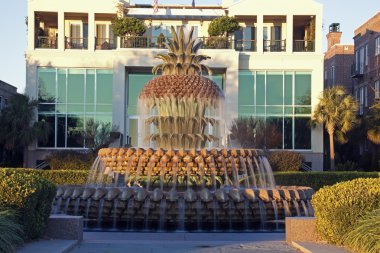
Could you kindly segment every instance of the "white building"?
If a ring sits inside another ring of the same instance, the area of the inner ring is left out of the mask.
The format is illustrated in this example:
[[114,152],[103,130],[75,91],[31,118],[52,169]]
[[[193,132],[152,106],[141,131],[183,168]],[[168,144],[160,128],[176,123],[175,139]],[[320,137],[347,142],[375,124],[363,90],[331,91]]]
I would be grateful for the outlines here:
[[[131,5],[126,1],[120,1],[127,9],[127,15],[143,19],[148,29],[144,36],[137,38],[117,38],[112,34],[111,21],[117,14],[118,2],[109,0],[97,1],[79,0],[28,0],[28,47],[26,53],[27,82],[26,89],[28,95],[40,100],[38,118],[49,122],[54,130],[48,143],[31,145],[27,157],[27,166],[35,166],[38,159],[42,161],[48,151],[60,149],[84,149],[86,144],[81,133],[88,119],[110,122],[118,127],[123,136],[123,145],[129,136],[134,147],[142,144],[139,135],[139,118],[136,108],[137,97],[143,85],[152,78],[151,68],[160,62],[153,57],[167,50],[158,47],[156,37],[161,33],[169,37],[169,26],[193,26],[197,37],[205,41],[206,47],[200,51],[212,58],[205,63],[212,68],[214,73],[211,78],[223,88],[226,98],[225,116],[227,129],[233,119],[245,115],[251,115],[264,120],[273,127],[279,137],[279,141],[265,148],[293,150],[301,152],[316,171],[323,168],[323,149],[322,126],[310,127],[309,122],[318,97],[323,88],[322,15],[322,5],[312,0],[257,0],[225,1],[222,6],[160,6],[156,14],[151,5]],[[223,43],[212,44],[207,31],[210,21],[222,15],[235,16],[243,27]]]

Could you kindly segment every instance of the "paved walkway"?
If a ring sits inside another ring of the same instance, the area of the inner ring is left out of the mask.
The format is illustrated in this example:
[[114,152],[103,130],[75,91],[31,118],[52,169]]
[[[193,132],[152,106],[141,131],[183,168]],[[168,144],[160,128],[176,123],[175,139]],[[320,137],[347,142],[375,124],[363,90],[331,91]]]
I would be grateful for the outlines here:
[[107,232],[85,232],[83,241],[76,246],[70,253],[165,253],[178,253],[182,252],[197,253],[246,253],[250,252],[263,253],[294,253],[299,252],[285,243],[285,233],[129,233]]

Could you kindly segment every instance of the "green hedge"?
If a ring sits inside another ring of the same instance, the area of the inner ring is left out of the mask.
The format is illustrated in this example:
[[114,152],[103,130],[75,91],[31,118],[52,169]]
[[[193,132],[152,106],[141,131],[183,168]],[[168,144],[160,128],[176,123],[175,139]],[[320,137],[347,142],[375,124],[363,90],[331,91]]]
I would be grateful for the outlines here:
[[0,171],[16,171],[20,173],[22,173],[39,176],[39,177],[43,178],[56,185],[66,185],[64,184],[73,185],[81,185],[86,184],[88,176],[90,171],[76,170],[39,170],[35,169],[15,168],[16,169],[10,168],[2,168],[4,169],[0,169]]
[[7,169],[2,169],[0,172],[0,209],[12,209],[16,211],[20,214],[20,223],[23,225],[24,229],[25,238],[30,239],[38,238],[42,235],[51,211],[51,205],[56,192],[56,189],[54,185],[46,180],[31,174],[20,173],[16,170]]
[[315,212],[317,234],[323,239],[334,244],[342,245],[344,236],[350,231],[356,228],[360,219],[369,212],[380,208],[380,178],[365,179],[356,179],[351,181],[339,183],[335,185],[322,188],[313,195],[312,202]]
[[307,186],[313,188],[315,191],[325,186],[333,185],[340,182],[352,180],[358,178],[380,178],[380,172],[355,172],[347,171],[345,172],[275,172],[274,174],[275,180],[277,185],[292,186],[290,185]]

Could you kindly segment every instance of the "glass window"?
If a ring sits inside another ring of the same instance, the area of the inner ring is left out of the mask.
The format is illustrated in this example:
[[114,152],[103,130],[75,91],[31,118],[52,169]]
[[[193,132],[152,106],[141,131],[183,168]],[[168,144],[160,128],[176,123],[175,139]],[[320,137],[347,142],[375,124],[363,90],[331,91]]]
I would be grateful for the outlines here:
[[256,104],[259,105],[265,105],[265,72],[257,72],[257,74],[256,79],[257,77],[256,84]]
[[86,70],[86,103],[89,104],[94,104],[95,102],[95,70]]
[[85,73],[83,69],[68,69],[67,84],[67,103],[84,103],[84,97]]
[[244,113],[250,113],[248,112],[254,113],[254,73],[249,71],[240,71],[239,74],[238,100],[239,108],[239,114]]
[[38,74],[39,92],[38,90],[39,98],[39,102],[42,103],[55,103],[56,93],[56,70],[53,68],[39,68],[38,70]]
[[307,73],[297,72],[295,74],[295,105],[311,105],[311,74]]
[[293,72],[285,72],[284,97],[284,104],[287,105],[292,105],[293,103]]
[[380,82],[378,79],[375,83],[374,88],[375,95],[375,99],[379,99],[380,97]]
[[96,70],[96,90],[97,94],[96,101],[97,104],[112,104],[112,95],[113,79],[112,70]]
[[127,82],[129,83],[128,88],[128,114],[131,115],[136,115],[137,113],[137,105],[138,97],[145,84],[153,78],[153,74],[133,73],[135,74],[130,73],[128,77],[129,81]]
[[279,118],[271,117],[266,119],[266,127],[265,131],[266,137],[266,148],[271,149],[282,149],[283,131],[283,117]]
[[131,139],[131,145],[135,147],[139,146],[138,145],[138,119],[129,119],[129,135]]
[[62,148],[66,146],[65,139],[66,141],[66,115],[64,114],[60,114],[62,115],[57,115],[57,147],[58,147]]
[[282,72],[267,72],[267,77],[266,98],[266,104],[269,105],[283,105],[283,76]]
[[47,141],[46,143],[40,142],[38,142],[38,146],[41,147],[54,147],[55,140],[54,136],[55,132],[55,118],[54,114],[52,115],[47,115],[41,114],[38,116],[38,120],[41,121],[45,121],[49,126],[51,130],[47,139]]
[[284,149],[293,149],[293,117],[285,117],[284,120],[284,134],[283,132],[284,138]]
[[375,55],[379,55],[380,53],[380,36],[378,36],[375,40]]
[[311,131],[310,118],[296,117],[294,119],[294,137],[295,149],[303,149],[307,150],[311,149]]
[[57,77],[58,81],[57,88],[57,103],[66,103],[66,69],[58,69],[57,72]]
[[84,147],[84,139],[83,135],[84,127],[84,119],[83,115],[67,115],[67,147]]

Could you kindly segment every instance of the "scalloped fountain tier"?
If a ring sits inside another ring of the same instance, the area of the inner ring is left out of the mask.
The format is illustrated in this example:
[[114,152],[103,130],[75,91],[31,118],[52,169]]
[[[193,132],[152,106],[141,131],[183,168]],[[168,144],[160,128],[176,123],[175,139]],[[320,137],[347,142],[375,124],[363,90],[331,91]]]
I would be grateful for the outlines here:
[[259,150],[229,150],[225,149],[177,150],[120,148],[100,149],[98,158],[94,165],[86,187],[59,186],[52,212],[74,215],[83,215],[85,219],[85,227],[102,229],[109,228],[133,231],[139,230],[172,231],[217,231],[269,229],[282,229],[284,218],[288,216],[312,216],[313,212],[310,202],[314,190],[307,187],[275,187],[269,163]]

